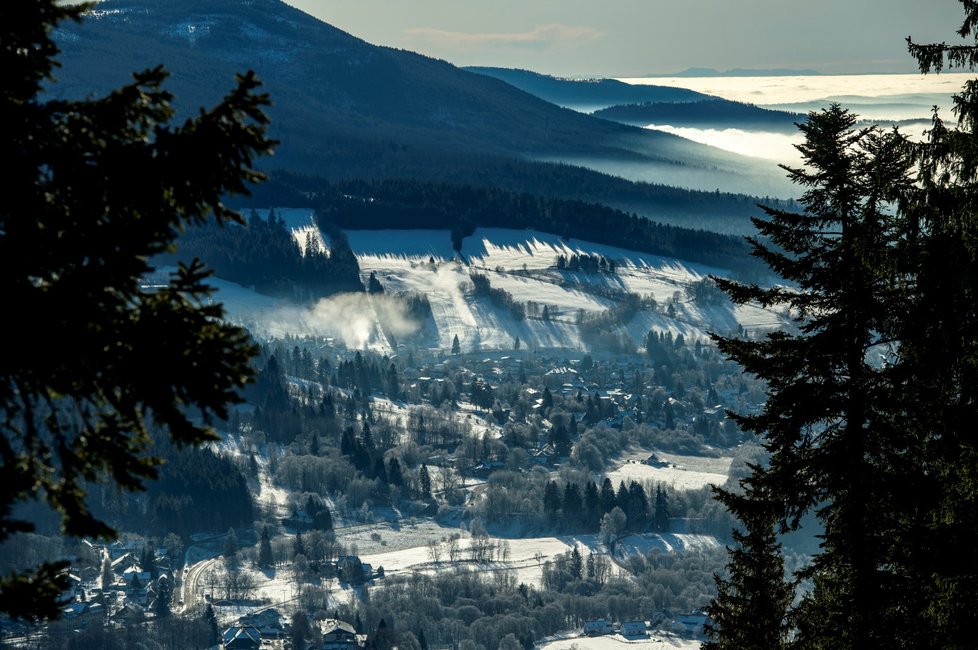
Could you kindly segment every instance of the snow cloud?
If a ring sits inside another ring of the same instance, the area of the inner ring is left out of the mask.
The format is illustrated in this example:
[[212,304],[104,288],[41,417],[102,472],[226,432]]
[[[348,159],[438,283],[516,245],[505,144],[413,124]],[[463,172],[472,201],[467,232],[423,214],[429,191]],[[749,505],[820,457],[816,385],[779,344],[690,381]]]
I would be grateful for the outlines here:
[[404,302],[400,299],[382,294],[344,293],[320,300],[310,307],[289,306],[280,308],[268,318],[268,327],[271,332],[299,332],[316,336],[333,336],[341,339],[348,348],[362,349],[375,342],[385,333],[399,338],[409,336],[417,332],[421,325],[409,316]]

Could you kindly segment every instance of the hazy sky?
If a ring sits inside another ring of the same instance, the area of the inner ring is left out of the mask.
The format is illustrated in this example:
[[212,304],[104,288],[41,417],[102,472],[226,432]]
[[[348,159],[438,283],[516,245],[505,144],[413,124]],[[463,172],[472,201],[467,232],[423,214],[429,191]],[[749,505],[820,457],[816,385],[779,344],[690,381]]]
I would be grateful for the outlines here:
[[909,35],[922,42],[950,40],[964,15],[957,0],[367,0],[285,0],[291,4],[369,42],[417,51],[461,65],[493,65],[524,68],[559,75],[637,76],[680,71],[690,67],[735,68],[813,68],[826,73],[914,71],[903,41]]

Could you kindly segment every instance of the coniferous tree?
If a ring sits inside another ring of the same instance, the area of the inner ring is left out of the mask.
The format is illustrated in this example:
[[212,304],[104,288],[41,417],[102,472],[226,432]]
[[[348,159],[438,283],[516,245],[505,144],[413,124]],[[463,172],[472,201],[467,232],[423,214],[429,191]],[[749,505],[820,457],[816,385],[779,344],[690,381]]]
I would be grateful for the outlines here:
[[305,556],[306,552],[305,546],[303,541],[301,532],[297,532],[295,537],[293,541],[293,547],[292,551],[293,559],[298,556],[301,555]]
[[153,612],[159,618],[167,618],[171,613],[172,589],[172,584],[170,578],[166,575],[162,575],[156,582],[156,598],[153,602]]
[[259,567],[263,569],[269,569],[273,564],[273,557],[270,539],[270,533],[267,525],[262,527],[262,530],[260,538],[257,562]]
[[235,562],[237,559],[237,555],[239,548],[239,546],[236,533],[232,527],[226,534],[223,549],[223,556],[230,562]]
[[220,638],[220,633],[218,625],[217,617],[212,605],[208,603],[203,613],[202,617],[207,626],[211,643],[212,642],[218,642]]
[[[205,269],[199,264],[181,265],[162,290],[145,291],[142,279],[154,269],[150,260],[171,248],[180,230],[204,223],[211,212],[220,223],[242,219],[222,204],[228,195],[247,194],[247,184],[263,178],[251,167],[255,156],[269,151],[273,143],[265,137],[264,97],[253,74],[246,75],[220,104],[174,126],[172,96],[162,88],[167,74],[162,66],[135,74],[133,82],[103,97],[67,101],[52,81],[58,49],[53,39],[61,21],[81,20],[90,5],[52,0],[0,4],[0,106],[5,198],[0,214],[0,265],[7,303],[22,315],[5,323],[5,334],[19,344],[7,350],[0,374],[0,447],[5,448],[0,495],[0,542],[34,527],[18,515],[20,502],[43,500],[57,513],[65,533],[77,537],[111,537],[115,531],[89,511],[88,487],[107,480],[130,491],[157,475],[149,424],[181,443],[197,444],[216,438],[209,424],[227,418],[227,408],[252,373],[248,362],[254,351],[244,330],[223,322],[222,306],[210,303]],[[68,586],[63,563],[49,563],[0,578],[0,612],[27,619],[54,617],[61,611],[60,593]]]
[[431,479],[426,465],[422,464],[419,474],[419,478],[421,495],[423,498],[430,499],[432,495],[431,490]]
[[[904,274],[912,279],[910,299],[900,306],[906,313],[893,337],[900,341],[896,364],[905,421],[898,423],[908,430],[915,461],[904,468],[902,485],[906,488],[905,528],[897,530],[906,540],[890,560],[902,565],[913,587],[906,592],[921,615],[901,627],[910,638],[921,644],[938,638],[941,648],[966,648],[974,643],[974,631],[978,624],[978,556],[973,549],[978,534],[978,438],[973,434],[978,415],[978,178],[975,152],[978,147],[978,83],[972,78],[953,99],[957,125],[947,125],[936,111],[931,128],[919,149],[917,190],[906,206],[908,239],[901,258]],[[924,73],[950,68],[974,72],[978,63],[978,2],[961,0],[966,17],[957,34],[974,44],[920,44],[910,41],[910,52]]]
[[886,369],[868,361],[889,326],[893,243],[898,229],[887,208],[907,186],[909,160],[905,141],[898,135],[855,129],[856,117],[837,105],[812,115],[802,127],[806,142],[799,146],[806,166],[788,170],[793,181],[805,188],[802,214],[766,209],[769,220],[753,220],[769,244],[751,238],[754,253],[795,286],[766,288],[718,279],[733,301],[787,306],[795,320],[798,333],[776,332],[761,340],[747,341],[715,337],[721,350],[769,384],[768,399],[761,414],[735,417],[742,428],[761,434],[770,456],[769,466],[755,468],[748,482],[747,500],[762,494],[782,507],[776,516],[781,530],[795,529],[804,515],[814,509],[825,533],[822,548],[804,573],[815,585],[800,609],[799,643],[813,647],[859,648],[882,647],[893,634],[885,615],[896,594],[879,560],[891,540],[885,535],[894,504],[894,458],[902,452],[880,407],[893,402]]
[[655,530],[659,532],[664,532],[668,530],[669,526],[669,516],[667,499],[664,491],[661,486],[656,486],[656,492],[654,508],[654,518],[653,525]]
[[109,558],[107,555],[103,560],[101,568],[100,581],[103,593],[107,591],[115,581],[115,575]]
[[707,610],[709,621],[706,631],[711,640],[703,645],[703,650],[776,650],[786,647],[790,632],[788,615],[794,594],[793,586],[785,581],[784,565],[776,532],[776,510],[762,500],[752,500],[717,489],[718,498],[729,508],[739,514],[743,528],[733,531],[734,548],[729,548],[728,578],[715,577],[718,593]]

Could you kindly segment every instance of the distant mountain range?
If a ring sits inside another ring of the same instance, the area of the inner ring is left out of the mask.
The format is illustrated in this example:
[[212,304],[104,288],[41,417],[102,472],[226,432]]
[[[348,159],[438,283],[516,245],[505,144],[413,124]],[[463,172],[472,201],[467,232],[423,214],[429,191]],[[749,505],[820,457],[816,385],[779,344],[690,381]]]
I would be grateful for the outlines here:
[[806,121],[805,114],[766,109],[750,104],[720,99],[710,99],[696,102],[665,102],[619,105],[596,111],[593,115],[627,124],[642,126],[653,124],[707,128],[734,128],[795,133],[799,130],[795,124]]
[[[411,52],[371,45],[277,0],[105,0],[97,4],[81,26],[63,24],[55,36],[64,53],[53,95],[75,97],[105,92],[128,81],[132,71],[163,64],[173,73],[166,87],[175,94],[182,115],[215,102],[231,86],[234,72],[255,69],[273,99],[271,135],[281,141],[274,158],[262,162],[266,167],[334,179],[377,179],[402,178],[503,187],[510,190],[600,202],[680,225],[700,208],[684,208],[685,201],[670,188],[669,209],[663,209],[661,184],[729,190],[757,195],[786,196],[791,190],[777,169],[751,167],[751,160],[678,138],[600,119],[558,107],[502,81]],[[722,214],[702,214],[696,225],[706,227],[713,216],[745,222],[751,202],[736,198]],[[562,161],[652,183],[629,183],[619,178],[554,163]],[[681,90],[691,99],[699,94]]]
[[572,79],[555,77],[526,70],[488,67],[469,67],[465,69],[500,79],[512,85],[549,102],[588,113],[601,118],[635,126],[643,126],[654,123],[682,126],[725,128],[735,127],[794,132],[798,129],[794,123],[805,120],[803,114],[764,109],[753,105],[729,100],[686,89],[667,86],[629,84],[613,79]]
[[527,70],[492,67],[466,67],[467,70],[498,79],[551,103],[581,111],[588,112],[615,105],[654,102],[690,102],[711,99],[709,95],[686,89],[668,86],[634,85],[608,78],[586,79],[572,79],[555,77]]

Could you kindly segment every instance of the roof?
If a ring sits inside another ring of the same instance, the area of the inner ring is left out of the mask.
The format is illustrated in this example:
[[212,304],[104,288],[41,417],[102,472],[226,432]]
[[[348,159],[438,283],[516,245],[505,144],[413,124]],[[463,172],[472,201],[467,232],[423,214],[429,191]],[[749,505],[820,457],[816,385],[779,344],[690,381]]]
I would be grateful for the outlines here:
[[355,628],[350,624],[344,621],[335,620],[327,621],[323,628],[323,634],[328,634],[337,631],[342,631],[354,634],[356,633]]
[[223,646],[246,647],[247,643],[254,643],[256,648],[261,643],[261,637],[259,630],[252,626],[231,626],[223,634]]

